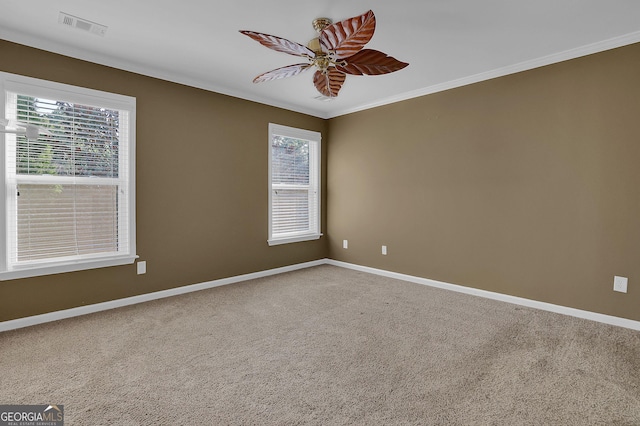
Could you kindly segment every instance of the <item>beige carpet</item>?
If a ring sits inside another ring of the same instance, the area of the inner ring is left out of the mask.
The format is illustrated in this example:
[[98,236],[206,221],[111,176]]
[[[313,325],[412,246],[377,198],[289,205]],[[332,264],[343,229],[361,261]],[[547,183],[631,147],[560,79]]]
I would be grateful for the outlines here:
[[293,425],[297,424],[352,425],[640,425],[640,336],[639,332],[329,266],[309,269],[0,334],[0,404],[64,404],[66,425]]

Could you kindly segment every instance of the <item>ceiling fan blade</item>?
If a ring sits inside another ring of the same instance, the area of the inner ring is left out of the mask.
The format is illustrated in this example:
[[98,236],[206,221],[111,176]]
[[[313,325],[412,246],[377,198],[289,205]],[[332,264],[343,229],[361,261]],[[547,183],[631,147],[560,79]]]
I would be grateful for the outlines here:
[[346,79],[346,75],[335,68],[332,67],[323,72],[319,70],[314,73],[314,84],[317,90],[323,95],[330,98],[336,97]]
[[[8,134],[23,135],[29,140],[34,140],[38,139],[39,135],[46,132],[41,131],[41,129],[37,126],[30,125],[30,126],[26,128],[10,129],[4,128],[6,129],[0,129],[0,133]],[[45,133],[50,134],[48,131]]]
[[22,125],[12,120],[0,119],[0,133],[5,134],[25,134],[26,132],[25,126]]
[[376,24],[375,15],[370,9],[369,11],[359,16],[353,17],[328,26],[321,31],[320,38],[321,46],[327,51],[335,51],[337,60],[349,57],[360,51],[363,47],[372,37],[374,33]]
[[348,74],[357,75],[379,75],[394,72],[402,69],[410,64],[402,62],[382,52],[371,49],[363,49],[354,55],[345,59],[346,65],[335,65],[338,70]]
[[240,33],[244,34],[270,49],[296,56],[300,56],[312,58],[315,58],[315,53],[307,47],[301,44],[279,37],[252,31],[241,30]]
[[12,121],[4,119],[0,119],[0,126],[4,127],[4,129],[0,129],[0,133],[7,133],[21,135],[26,135],[27,140],[33,140],[38,139],[39,135],[53,135],[49,130],[33,124],[27,122],[17,121]]
[[299,74],[312,66],[312,64],[298,64],[287,66],[269,71],[262,74],[256,77],[253,81],[255,83],[270,81],[294,76]]

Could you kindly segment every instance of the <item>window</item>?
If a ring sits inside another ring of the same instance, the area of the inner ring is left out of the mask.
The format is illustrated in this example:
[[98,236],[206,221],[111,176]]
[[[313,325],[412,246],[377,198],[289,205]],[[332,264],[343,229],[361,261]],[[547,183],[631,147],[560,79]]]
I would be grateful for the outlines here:
[[272,245],[311,240],[320,238],[320,149],[321,137],[320,133],[273,124],[269,124],[270,141],[269,160],[269,233],[268,244]]
[[0,196],[4,201],[0,209],[0,279],[10,279],[133,263],[136,257],[135,253],[135,98],[76,87],[4,73],[0,73],[3,98],[0,104],[0,117],[9,122],[0,132]]

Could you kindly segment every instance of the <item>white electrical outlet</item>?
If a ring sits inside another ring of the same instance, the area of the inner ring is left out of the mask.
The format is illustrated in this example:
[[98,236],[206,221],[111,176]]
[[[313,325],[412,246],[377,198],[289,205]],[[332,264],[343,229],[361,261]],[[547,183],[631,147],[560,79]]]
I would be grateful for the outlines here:
[[628,278],[624,277],[616,276],[614,276],[614,291],[625,293],[627,293]]
[[137,274],[145,274],[146,272],[146,261],[141,261],[137,262]]
[[348,240],[344,239],[346,240],[343,240],[343,249],[348,249]]
[[384,245],[382,247],[382,255],[387,255],[387,247],[388,246]]

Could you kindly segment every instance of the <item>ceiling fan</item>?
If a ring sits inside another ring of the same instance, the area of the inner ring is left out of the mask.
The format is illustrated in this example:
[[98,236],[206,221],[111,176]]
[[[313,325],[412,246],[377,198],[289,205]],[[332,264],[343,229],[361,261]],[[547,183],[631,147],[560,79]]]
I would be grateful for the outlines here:
[[38,126],[33,124],[21,122],[11,122],[8,120],[0,118],[0,133],[18,134],[25,135],[28,140],[37,140],[40,134],[45,134],[50,135],[49,131]]
[[330,98],[336,97],[344,83],[347,75],[379,75],[394,72],[402,69],[409,65],[377,50],[362,48],[371,39],[374,33],[376,22],[374,13],[370,10],[364,14],[335,23],[327,18],[318,18],[313,21],[313,25],[318,33],[318,37],[312,39],[306,46],[286,39],[258,32],[243,30],[239,31],[271,49],[292,55],[306,58],[309,62],[291,65],[269,71],[256,77],[252,82],[257,83],[295,76],[312,67],[317,68],[313,79],[316,89],[323,95]]

